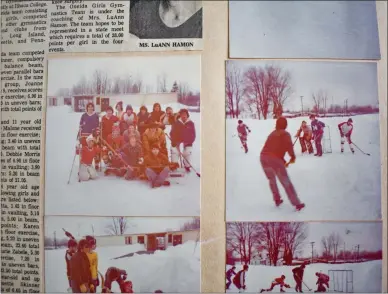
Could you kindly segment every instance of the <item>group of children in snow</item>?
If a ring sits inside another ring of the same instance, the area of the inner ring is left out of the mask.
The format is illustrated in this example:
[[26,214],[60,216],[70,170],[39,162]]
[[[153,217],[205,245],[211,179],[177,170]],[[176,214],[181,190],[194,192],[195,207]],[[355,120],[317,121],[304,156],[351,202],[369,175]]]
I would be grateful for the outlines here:
[[[115,105],[115,110],[110,106],[106,108],[106,113],[101,119],[95,111],[94,104],[89,102],[86,106],[86,112],[81,116],[78,137],[80,143],[77,147],[77,152],[80,156],[79,181],[87,181],[98,177],[97,171],[101,168],[101,159],[105,165],[104,175],[115,175],[129,180],[136,179],[148,179],[152,187],[169,186],[170,182],[166,180],[171,171],[177,170],[180,166],[185,168],[186,172],[190,172],[192,167],[190,162],[193,144],[196,138],[195,124],[190,119],[188,109],[181,109],[178,113],[174,113],[172,107],[167,107],[165,113],[158,102],[153,105],[153,110],[150,114],[146,107],[142,106],[138,115],[134,112],[132,106],[128,104],[124,112],[122,101]],[[168,155],[166,137],[171,141],[170,156],[170,161]],[[171,126],[170,134],[164,133],[167,125]]]
[[[246,291],[245,274],[249,270],[249,265],[244,265],[242,270],[235,272],[236,267],[234,266],[226,272],[226,278],[227,282],[226,285],[226,289],[229,289],[230,285],[233,283],[236,288],[241,292]],[[295,291],[302,293],[302,288],[304,272],[306,265],[306,263],[292,269],[294,279],[296,284]],[[270,292],[277,286],[279,286],[281,292],[285,292],[283,287],[290,288],[290,285],[285,282],[286,278],[284,274],[282,276],[274,279],[268,289],[261,289],[260,293],[265,292]],[[315,292],[326,292],[326,287],[329,288],[329,276],[323,273],[316,272],[317,279],[317,283],[316,281],[317,289]],[[304,285],[309,288],[306,284]]]
[[[290,133],[286,131],[287,125],[287,118],[281,117],[276,120],[276,125],[275,129],[268,137],[261,151],[260,160],[263,170],[268,180],[273,197],[276,206],[280,206],[283,202],[280,195],[276,180],[277,177],[283,186],[288,197],[292,205],[299,211],[305,207],[305,204],[301,202],[289,177],[286,168],[291,164],[295,163],[296,158],[293,147],[295,143],[292,142]],[[322,140],[324,132],[325,124],[317,119],[315,115],[310,115],[311,125],[311,129],[304,120],[300,128],[295,136],[300,142],[303,153],[313,153],[313,149],[311,141],[315,140],[316,152],[315,156],[321,157],[323,153],[322,146]],[[346,122],[341,122],[338,127],[341,137],[341,154],[344,150],[345,137],[349,145],[351,152],[354,153],[353,142],[352,144],[351,136],[353,129],[353,122],[350,117]],[[237,129],[238,135],[246,153],[248,152],[247,140],[248,134],[252,131],[239,119]],[[290,157],[289,163],[283,158],[287,152]]]
[[[98,270],[98,256],[96,251],[96,239],[92,236],[87,236],[78,242],[76,240],[69,232],[65,232],[70,239],[68,242],[68,248],[65,255],[67,274],[69,285],[68,293],[96,293],[97,289],[100,285],[100,277],[101,279],[101,293],[112,293],[112,283],[115,282],[119,285],[121,293],[134,293],[133,289],[133,285],[131,281],[127,281],[127,275],[126,271],[115,267],[108,267],[104,277]],[[160,290],[157,290],[153,293],[164,293]]]

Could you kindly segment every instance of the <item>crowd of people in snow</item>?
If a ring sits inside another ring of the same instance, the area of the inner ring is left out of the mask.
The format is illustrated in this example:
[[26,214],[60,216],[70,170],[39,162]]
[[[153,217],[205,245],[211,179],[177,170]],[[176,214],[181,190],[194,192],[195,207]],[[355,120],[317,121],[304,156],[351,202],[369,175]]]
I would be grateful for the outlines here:
[[[295,136],[296,140],[292,142],[290,133],[286,131],[288,123],[286,118],[282,117],[277,119],[275,129],[268,137],[265,142],[264,146],[261,151],[260,158],[261,165],[268,180],[273,197],[276,206],[280,206],[283,202],[280,195],[277,184],[277,178],[284,188],[287,195],[291,203],[298,211],[304,208],[305,204],[301,202],[289,177],[286,168],[291,164],[295,163],[296,158],[294,150],[294,145],[299,138],[302,153],[306,153],[313,154],[312,140],[315,142],[316,150],[315,156],[320,157],[323,155],[322,140],[324,133],[325,124],[317,119],[315,115],[310,115],[311,127],[307,125],[307,121],[303,121]],[[345,152],[344,151],[345,138],[348,143],[351,151],[354,154],[353,144],[351,138],[353,127],[353,121],[350,117],[346,122],[341,122],[338,126],[341,138],[341,153]],[[247,141],[248,135],[251,131],[248,126],[239,119],[237,130],[241,142],[246,154],[248,151]],[[290,157],[289,163],[284,159],[286,152]]]
[[[92,236],[87,236],[83,239],[77,241],[72,234],[66,231],[65,234],[70,238],[68,242],[68,248],[65,253],[66,267],[66,271],[69,285],[68,292],[71,293],[97,293],[97,288],[101,286],[101,293],[112,293],[112,285],[115,281],[119,285],[121,293],[134,293],[132,281],[127,280],[127,275],[126,271],[115,267],[108,267],[104,277],[98,270],[98,255],[96,251],[96,239]],[[153,293],[164,293],[160,290],[157,290]]]
[[[87,181],[98,177],[97,171],[101,171],[101,160],[105,165],[104,176],[112,175],[131,180],[135,179],[148,180],[153,188],[171,185],[167,179],[171,171],[176,171],[179,167],[183,167],[187,173],[191,171],[191,159],[192,147],[196,138],[195,124],[190,119],[189,110],[181,109],[178,113],[174,113],[172,108],[168,107],[163,112],[159,103],[154,103],[152,112],[148,112],[147,106],[141,106],[139,114],[135,113],[131,105],[126,105],[125,111],[121,101],[116,104],[114,110],[110,105],[106,110],[102,118],[97,114],[93,103],[87,103],[86,111],[81,117],[78,135],[79,143],[76,154],[80,154],[79,181]],[[167,148],[167,139],[171,141],[170,159]],[[167,126],[171,126],[169,134],[165,132]]]
[[[246,289],[246,279],[245,275],[249,268],[249,266],[245,264],[241,270],[236,273],[236,267],[232,266],[226,273],[226,278],[227,282],[226,285],[226,289],[229,289],[232,283],[241,293]],[[298,292],[303,293],[302,288],[304,273],[306,266],[305,262],[303,264],[292,269],[293,277],[296,284],[295,287],[295,291]],[[286,278],[285,274],[280,276],[274,279],[271,283],[270,288],[266,289],[261,289],[260,293],[265,292],[272,292],[276,286],[279,286],[281,292],[285,292],[283,288],[291,288],[291,286],[285,282]],[[317,280],[316,284],[318,289],[313,292],[326,292],[327,288],[329,288],[329,276],[321,272],[316,273]],[[306,284],[304,285],[309,288]]]

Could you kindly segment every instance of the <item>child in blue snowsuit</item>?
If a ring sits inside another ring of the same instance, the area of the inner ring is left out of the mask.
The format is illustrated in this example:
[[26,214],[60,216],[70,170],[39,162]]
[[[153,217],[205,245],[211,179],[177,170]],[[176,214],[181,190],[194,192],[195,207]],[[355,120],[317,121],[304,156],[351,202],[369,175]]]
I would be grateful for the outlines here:
[[311,125],[312,130],[313,134],[313,139],[315,142],[317,153],[313,155],[316,156],[321,156],[323,155],[322,144],[322,139],[323,137],[325,124],[322,122],[316,119],[315,115],[310,115]]

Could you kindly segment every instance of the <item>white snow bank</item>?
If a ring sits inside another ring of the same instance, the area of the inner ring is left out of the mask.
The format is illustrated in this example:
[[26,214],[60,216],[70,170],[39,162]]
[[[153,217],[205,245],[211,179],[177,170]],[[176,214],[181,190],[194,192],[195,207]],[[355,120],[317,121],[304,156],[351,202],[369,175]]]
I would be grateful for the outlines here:
[[[317,288],[316,283],[317,279],[315,273],[319,271],[329,275],[329,270],[353,270],[353,292],[358,293],[381,293],[382,287],[382,260],[378,261],[371,261],[362,263],[342,264],[338,265],[322,264],[317,264],[307,265],[304,274],[303,292],[314,292]],[[295,292],[295,288],[296,284],[293,278],[292,269],[295,267],[282,266],[276,267],[256,265],[250,265],[246,277],[246,292],[253,293],[259,292],[262,288],[266,289],[270,287],[272,281],[284,274],[286,277],[285,283],[289,284],[292,287],[290,289],[284,288],[285,292]],[[334,292],[334,281],[330,280],[329,283],[330,287],[326,292]],[[233,284],[227,292],[238,292],[238,291]],[[278,286],[274,288],[273,292],[279,292],[279,287]],[[236,272],[241,269],[241,266],[236,266]],[[306,286],[306,285],[313,290],[309,291]]]
[[[128,245],[128,251],[125,252],[125,246],[106,247],[95,249],[99,257],[99,271],[104,274],[109,267],[113,266],[126,270],[128,275],[127,279],[133,281],[134,292],[153,292],[159,288],[164,292],[176,293],[193,292],[200,292],[200,245],[193,241],[190,241],[175,247],[170,247],[164,251],[156,251],[155,254],[145,255],[135,255],[131,257],[116,259],[111,259],[134,251],[139,246],[133,245]],[[65,292],[68,287],[66,273],[65,254],[65,250],[47,250],[45,253],[45,270],[46,292],[56,293],[61,292]],[[121,291],[116,283],[114,283],[112,289],[116,293]],[[100,287],[96,290],[100,291]]]
[[[249,153],[245,154],[241,148],[241,143],[237,136],[233,137],[237,132],[237,119],[226,119],[226,182],[227,212],[226,216],[228,221],[280,221],[323,220],[345,220],[354,219],[355,214],[358,220],[375,220],[381,218],[381,177],[379,114],[353,116],[354,127],[352,138],[353,142],[371,156],[363,155],[356,147],[354,156],[350,151],[346,142],[344,155],[340,153],[340,136],[337,125],[348,118],[320,118],[330,128],[332,153],[324,155],[318,158],[310,155],[301,155],[301,150],[299,142],[295,144],[294,149],[296,153],[296,163],[289,166],[288,173],[302,202],[306,203],[306,208],[299,213],[295,213],[287,198],[283,188],[278,181],[279,190],[285,201],[281,207],[275,208],[268,181],[264,173],[259,160],[261,150],[267,137],[275,129],[275,120],[243,120],[252,131],[248,137]],[[293,137],[303,121],[311,122],[307,117],[288,119],[288,130]]]
[[[77,176],[79,164],[79,156],[75,158],[70,184],[67,184],[74,159],[76,140],[81,113],[74,113],[68,105],[59,107],[49,107],[47,111],[46,136],[45,204],[45,213],[52,215],[85,215],[118,216],[124,215],[139,216],[199,216],[200,210],[200,180],[193,171],[182,178],[171,178],[171,186],[152,189],[146,181],[128,181],[112,176],[106,177],[101,173],[98,179],[91,181],[78,183]],[[197,137],[193,146],[191,164],[200,173],[200,113],[191,113],[190,117],[196,126]],[[167,148],[170,149],[170,141],[167,139]]]

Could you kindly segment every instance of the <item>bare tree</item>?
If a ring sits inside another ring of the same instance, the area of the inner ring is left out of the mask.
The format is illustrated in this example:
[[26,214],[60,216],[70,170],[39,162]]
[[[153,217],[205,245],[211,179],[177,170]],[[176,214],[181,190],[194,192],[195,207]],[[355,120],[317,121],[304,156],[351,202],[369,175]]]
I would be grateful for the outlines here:
[[243,222],[235,222],[227,224],[227,245],[228,249],[237,254],[240,258],[242,262],[249,264],[252,259],[256,257],[258,253],[257,248],[260,242],[261,233],[261,229],[259,223]]
[[167,87],[167,74],[165,73],[163,73],[157,77],[157,92],[161,93],[165,93],[168,92]]
[[106,94],[108,91],[108,86],[109,82],[108,75],[107,73],[101,70],[95,70],[92,79],[92,84],[91,82],[93,94],[94,93],[99,95],[104,94]]
[[183,231],[190,230],[196,230],[200,229],[200,218],[196,217],[197,218],[194,218],[190,221],[187,222],[182,225],[180,229]]
[[226,90],[226,102],[227,108],[229,113],[232,118],[238,118],[240,113],[240,104],[243,97],[244,90],[243,87],[243,77],[241,73],[241,70],[232,64],[228,64],[226,75],[226,85],[225,83]]
[[261,223],[264,233],[264,241],[261,243],[267,248],[268,252],[270,261],[270,265],[274,266],[278,265],[279,256],[284,243],[284,239],[285,233],[286,228],[285,223],[279,223],[270,222],[266,223]]
[[120,94],[122,90],[121,89],[122,82],[120,77],[116,77],[115,79],[114,77],[112,88],[112,93],[115,94]]
[[123,94],[132,93],[132,86],[133,84],[132,77],[131,75],[127,75],[122,79],[121,80],[121,91]]
[[82,76],[80,80],[74,85],[73,86],[71,90],[72,94],[75,95],[90,94],[92,91],[88,82],[85,76]]
[[305,223],[299,222],[294,222],[290,223],[284,223],[285,228],[284,229],[284,233],[285,233],[283,245],[285,254],[287,251],[287,262],[286,260],[287,265],[291,265],[293,258],[298,251],[300,250],[303,245],[303,243],[307,237],[307,233],[306,230],[307,226]]
[[342,239],[338,233],[333,232],[328,236],[322,237],[321,241],[323,248],[323,257],[329,259],[333,258],[334,261],[336,261],[338,257],[339,251],[339,245],[343,243]]
[[291,76],[289,71],[284,71],[281,67],[275,66],[266,66],[265,70],[268,77],[268,82],[270,85],[269,91],[270,91],[271,100],[273,104],[273,113],[276,118],[281,116],[283,112],[283,108],[286,101],[292,93],[291,84]]
[[112,222],[108,225],[106,227],[106,232],[111,235],[121,235],[125,234],[125,233],[128,228],[129,224],[127,218],[123,217],[112,217]]
[[188,84],[189,83],[184,82],[180,82],[178,85],[178,96],[179,102],[185,104],[190,94],[190,88]]
[[326,110],[326,104],[328,99],[328,95],[327,92],[321,89],[315,93],[312,93],[312,97],[314,104],[314,111],[318,114],[322,111],[322,107],[325,107]]

